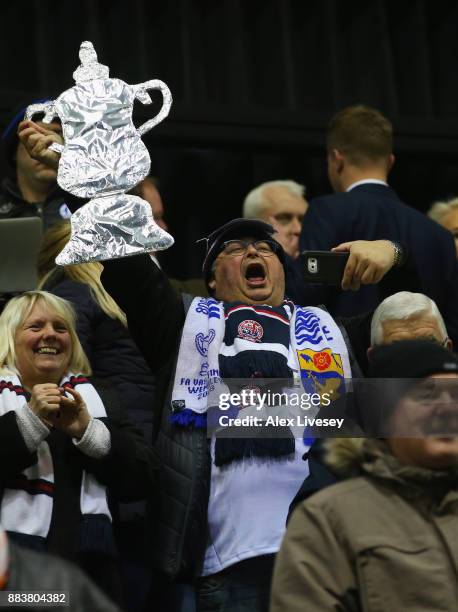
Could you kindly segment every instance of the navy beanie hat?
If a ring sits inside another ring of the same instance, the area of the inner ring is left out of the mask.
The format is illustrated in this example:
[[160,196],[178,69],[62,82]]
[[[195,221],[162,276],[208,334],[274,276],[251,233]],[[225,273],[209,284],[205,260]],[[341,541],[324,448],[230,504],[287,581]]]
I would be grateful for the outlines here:
[[273,240],[278,246],[276,254],[284,267],[285,263],[285,254],[283,248],[272,236],[277,231],[269,224],[257,219],[251,219],[239,218],[228,222],[211,233],[207,238],[203,239],[207,241],[207,250],[202,269],[203,277],[209,291],[208,283],[211,279],[212,266],[220,251],[220,248],[225,241],[233,239],[241,239],[247,236],[251,236],[258,239]]

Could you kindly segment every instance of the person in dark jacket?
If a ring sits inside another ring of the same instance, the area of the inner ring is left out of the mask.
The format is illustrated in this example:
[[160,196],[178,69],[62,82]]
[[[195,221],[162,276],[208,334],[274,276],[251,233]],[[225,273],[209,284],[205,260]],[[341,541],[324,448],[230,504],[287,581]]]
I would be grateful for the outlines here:
[[[55,610],[56,606],[59,602],[65,603],[65,609],[69,612],[121,612],[119,608],[106,597],[99,589],[78,567],[52,555],[37,552],[19,546],[8,540],[6,533],[0,528],[0,594],[6,599],[5,606],[0,604],[1,609],[11,608],[13,603],[22,601],[24,605],[15,604],[14,610],[29,610],[35,598],[35,607],[44,612]],[[9,597],[11,601],[8,606]]]
[[[0,187],[0,219],[36,216],[42,217],[44,231],[57,222],[69,218],[71,214],[66,202],[66,193],[56,184],[57,174],[56,170],[32,158],[18,138],[17,133],[17,128],[25,113],[25,105],[12,119],[5,129],[1,137],[0,146],[3,176]],[[56,122],[51,124],[46,124],[46,129],[61,133],[61,124]],[[42,125],[38,122],[38,128]]]
[[2,524],[12,539],[29,547],[52,552],[79,563],[112,598],[120,600],[116,552],[113,535],[112,520],[116,501],[134,501],[144,499],[154,491],[158,473],[158,462],[154,453],[141,434],[125,416],[125,402],[102,382],[87,377],[92,371],[76,334],[74,310],[68,302],[47,292],[33,291],[11,299],[0,317],[0,475]]
[[[387,182],[389,173],[394,161],[392,127],[390,122],[377,110],[361,105],[355,105],[338,112],[330,121],[327,138],[328,175],[335,194],[312,199],[303,224],[300,242],[300,250],[328,250],[348,241],[386,239],[403,244],[416,265],[421,287],[393,286],[392,293],[402,290],[411,290],[424,293],[435,301],[444,318],[452,340],[458,346],[458,271],[454,242],[449,232],[418,211],[403,203]],[[387,296],[378,285],[362,286],[355,294],[332,289],[322,292],[320,302],[326,304],[332,314],[342,316],[352,316],[372,310]]]
[[[237,444],[230,446],[207,440],[203,418],[198,417],[199,401],[191,382],[198,379],[198,371],[210,372],[214,369],[206,360],[208,346],[221,331],[218,321],[227,329],[220,349],[227,354],[220,356],[221,373],[237,371],[243,379],[254,376],[291,375],[281,354],[274,351],[268,360],[264,355],[262,337],[270,344],[277,334],[278,346],[289,343],[289,331],[296,329],[285,312],[284,293],[283,250],[272,238],[273,228],[261,221],[238,219],[220,228],[209,237],[208,252],[204,265],[204,276],[214,299],[195,298],[186,317],[182,298],[176,294],[161,271],[145,255],[105,262],[101,281],[127,314],[130,330],[152,370],[161,372],[164,406],[155,445],[164,462],[161,500],[154,506],[151,522],[155,527],[154,555],[157,566],[170,576],[196,579],[198,610],[267,610],[273,558],[283,532],[288,504],[302,481],[306,465],[301,458],[308,444],[302,439],[281,445],[273,443],[272,456],[262,458],[257,455],[263,445],[250,445],[251,460]],[[384,272],[393,264],[391,243],[378,243],[378,264]],[[195,316],[202,316],[204,321],[215,319],[218,329],[185,331]],[[342,352],[351,351],[331,317],[327,321],[333,331],[331,345],[339,338]],[[229,336],[237,330],[254,338],[244,342],[240,355]],[[197,370],[188,386],[185,370],[189,368]],[[323,325],[326,314],[316,309],[318,326]],[[191,397],[184,402],[173,399],[188,391]],[[310,355],[320,352],[321,339]],[[346,375],[351,376],[351,368],[347,360]],[[188,345],[185,338],[196,339]]]

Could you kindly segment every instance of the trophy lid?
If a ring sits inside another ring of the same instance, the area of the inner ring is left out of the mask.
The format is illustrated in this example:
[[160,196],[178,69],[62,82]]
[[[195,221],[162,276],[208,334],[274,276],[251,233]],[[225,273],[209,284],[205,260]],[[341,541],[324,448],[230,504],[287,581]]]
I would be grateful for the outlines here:
[[80,46],[79,57],[82,64],[73,72],[73,77],[76,83],[80,83],[96,79],[101,79],[108,78],[109,74],[109,68],[106,66],[99,63],[97,57],[93,44],[89,41],[83,41]]

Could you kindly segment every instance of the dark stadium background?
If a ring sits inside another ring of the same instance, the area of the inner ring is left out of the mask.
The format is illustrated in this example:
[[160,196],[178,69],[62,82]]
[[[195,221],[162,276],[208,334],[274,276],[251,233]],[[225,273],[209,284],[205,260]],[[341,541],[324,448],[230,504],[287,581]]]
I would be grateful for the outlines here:
[[[177,243],[167,254],[169,272],[178,277],[198,275],[201,248],[193,243],[222,222],[239,215],[244,194],[257,183],[275,178],[292,178],[307,185],[308,198],[328,192],[324,147],[325,127],[330,116],[345,105],[361,102],[380,108],[394,123],[396,164],[390,182],[404,201],[423,211],[436,199],[458,194],[458,3],[452,0],[348,0],[79,0],[27,0],[2,6],[0,128],[4,127],[19,104],[44,96],[54,96],[73,85],[72,72],[77,66],[80,41],[92,40],[101,62],[110,66],[110,76],[134,83],[159,77],[169,85],[175,99],[169,118],[144,138],[151,153],[153,173],[159,177],[168,223]],[[137,125],[147,119],[155,110],[137,105],[134,117]]]

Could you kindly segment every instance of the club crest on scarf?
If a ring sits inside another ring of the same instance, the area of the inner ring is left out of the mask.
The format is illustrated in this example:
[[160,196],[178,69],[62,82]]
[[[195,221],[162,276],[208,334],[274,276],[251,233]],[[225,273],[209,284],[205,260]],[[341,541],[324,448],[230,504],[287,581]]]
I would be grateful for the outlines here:
[[263,327],[257,321],[253,320],[243,320],[238,326],[238,337],[242,339],[247,340],[251,342],[260,342],[264,334]]
[[300,373],[303,386],[306,392],[323,394],[324,393],[330,393],[332,399],[337,399],[343,390],[344,374],[344,370],[341,355],[332,351],[331,348],[325,348],[319,351],[307,348],[297,351]]

